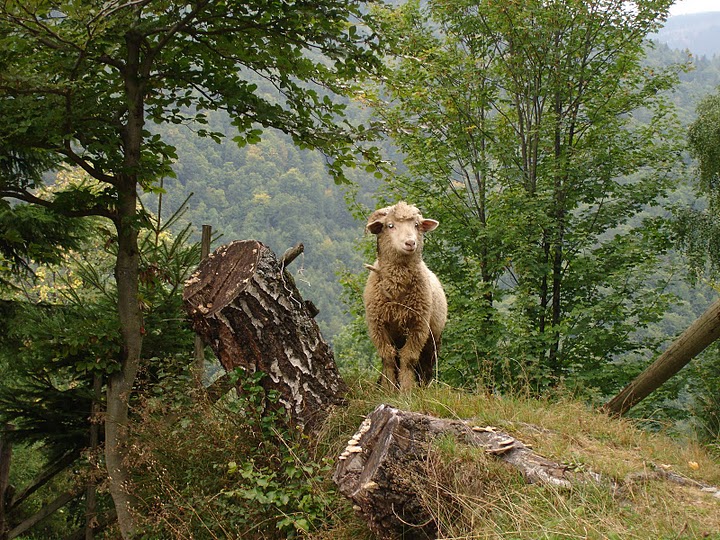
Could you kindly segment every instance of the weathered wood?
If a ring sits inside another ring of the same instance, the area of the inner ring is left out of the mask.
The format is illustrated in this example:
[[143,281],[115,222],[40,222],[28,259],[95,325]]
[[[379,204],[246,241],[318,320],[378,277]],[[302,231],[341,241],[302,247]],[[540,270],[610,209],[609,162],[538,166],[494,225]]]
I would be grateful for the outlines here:
[[304,244],[299,243],[295,246],[287,249],[281,258],[280,262],[282,267],[284,268],[294,261],[298,256],[304,252]]
[[[193,367],[193,374],[197,388],[202,389],[204,374],[205,357],[204,350],[204,345],[200,336],[195,335],[194,350],[195,361]],[[209,255],[212,237],[212,227],[209,225],[202,225],[201,242],[201,262]]]
[[[341,493],[350,499],[375,533],[382,539],[414,539],[435,538],[437,526],[416,495],[410,480],[414,473],[422,474],[432,443],[442,436],[452,436],[462,443],[483,448],[490,454],[517,468],[528,482],[539,482],[562,488],[572,487],[572,481],[585,480],[564,466],[538,455],[520,441],[491,427],[475,426],[463,420],[441,419],[426,415],[396,409],[387,405],[380,405],[366,418],[341,455],[333,478]],[[590,473],[594,482],[600,478]]]
[[716,498],[720,498],[720,488],[707,483],[692,479],[674,471],[666,469],[652,463],[647,463],[649,469],[628,474],[623,480],[621,488],[627,490],[629,486],[640,483],[644,483],[655,480],[660,480],[669,482],[677,485],[696,489],[701,492],[706,493]]
[[343,402],[346,386],[338,372],[331,349],[323,339],[318,328],[291,277],[268,247],[254,240],[232,242],[219,248],[202,262],[198,270],[187,282],[184,291],[184,306],[191,319],[194,329],[213,350],[227,372],[240,368],[249,373],[260,371],[268,375],[261,381],[266,391],[275,390],[280,394],[280,402],[288,412],[292,421],[306,431],[312,431],[324,418],[331,407]]
[[697,355],[714,342],[720,338],[720,298],[708,308],[704,314],[691,324],[657,359],[618,394],[602,406],[601,410],[614,415],[623,415],[677,373]]

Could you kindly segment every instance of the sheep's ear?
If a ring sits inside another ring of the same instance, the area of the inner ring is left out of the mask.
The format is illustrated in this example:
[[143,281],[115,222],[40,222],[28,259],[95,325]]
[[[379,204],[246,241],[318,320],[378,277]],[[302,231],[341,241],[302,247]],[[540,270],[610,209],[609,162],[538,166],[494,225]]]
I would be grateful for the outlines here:
[[423,219],[420,223],[421,230],[424,232],[428,232],[434,230],[439,224],[439,222],[435,220],[431,219]]
[[383,222],[381,221],[377,220],[369,223],[368,222],[367,229],[373,234],[378,234],[382,231],[383,227]]

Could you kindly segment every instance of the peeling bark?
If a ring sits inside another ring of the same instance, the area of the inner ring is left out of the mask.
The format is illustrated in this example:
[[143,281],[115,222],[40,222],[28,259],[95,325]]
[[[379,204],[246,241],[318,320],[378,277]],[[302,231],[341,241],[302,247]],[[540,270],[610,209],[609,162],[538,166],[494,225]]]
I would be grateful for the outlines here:
[[254,240],[232,242],[219,248],[202,262],[198,270],[187,282],[184,291],[184,306],[191,319],[194,329],[214,351],[227,372],[240,368],[249,373],[260,371],[268,375],[261,381],[266,391],[275,390],[294,424],[309,432],[320,424],[331,407],[342,403],[347,387],[337,371],[332,352],[322,337],[308,304],[303,300],[290,275],[268,247]]
[[520,441],[491,427],[474,426],[466,421],[436,418],[431,416],[396,409],[387,405],[380,405],[366,418],[341,455],[333,478],[341,493],[352,501],[356,510],[360,512],[373,532],[381,539],[414,539],[435,538],[437,526],[418,498],[409,479],[415,471],[421,473],[432,445],[440,436],[452,436],[462,443],[480,448],[518,469],[529,483],[542,483],[562,488],[570,488],[573,481],[600,480],[596,475],[580,475],[559,464],[538,455]]

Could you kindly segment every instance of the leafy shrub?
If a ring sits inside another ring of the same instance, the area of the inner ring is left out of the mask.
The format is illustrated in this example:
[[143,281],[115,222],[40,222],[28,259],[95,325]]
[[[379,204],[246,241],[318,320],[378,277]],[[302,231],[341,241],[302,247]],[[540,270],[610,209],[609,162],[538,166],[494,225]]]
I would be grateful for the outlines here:
[[201,399],[192,400],[191,378],[168,374],[155,389],[154,395],[144,397],[139,419],[134,428],[137,462],[133,464],[135,475],[134,493],[141,501],[142,528],[146,538],[292,538],[319,527],[328,513],[326,507],[332,502],[333,493],[326,481],[331,463],[322,459],[315,460],[305,437],[288,424],[286,416],[275,407],[277,396],[267,395],[259,383],[263,374],[248,375],[238,371],[234,374],[237,378],[237,394],[213,404]]

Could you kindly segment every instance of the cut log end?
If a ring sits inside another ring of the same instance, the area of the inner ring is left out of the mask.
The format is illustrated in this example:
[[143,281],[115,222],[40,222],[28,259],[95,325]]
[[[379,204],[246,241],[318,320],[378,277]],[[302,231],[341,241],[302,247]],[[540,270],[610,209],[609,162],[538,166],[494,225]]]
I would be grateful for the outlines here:
[[268,248],[259,242],[251,240],[233,242],[219,248],[203,260],[195,273],[186,281],[183,296],[183,300],[187,309],[194,310],[205,316],[211,316],[220,311],[232,302],[248,284],[255,273],[260,259]]
[[490,426],[482,427],[460,420],[441,419],[422,414],[399,410],[387,405],[380,405],[363,422],[339,457],[338,464],[333,478],[341,493],[350,499],[358,512],[363,516],[371,530],[381,538],[435,538],[437,526],[429,512],[418,499],[411,478],[415,475],[425,475],[424,467],[433,442],[442,436],[450,435],[462,443],[484,449],[486,453],[506,462],[520,471],[528,482],[539,482],[561,488],[570,488],[573,474],[566,467],[539,456],[519,440]]

